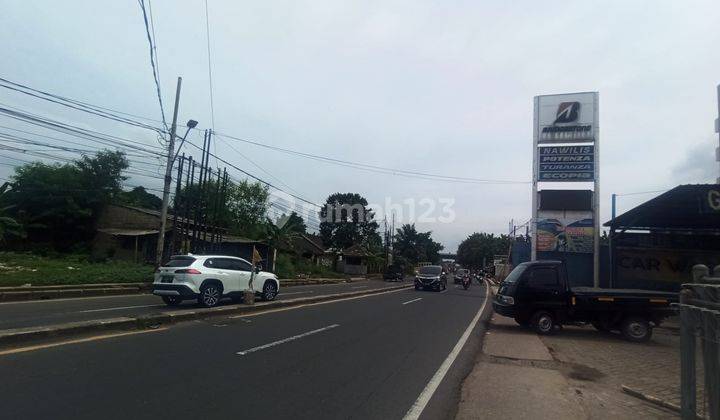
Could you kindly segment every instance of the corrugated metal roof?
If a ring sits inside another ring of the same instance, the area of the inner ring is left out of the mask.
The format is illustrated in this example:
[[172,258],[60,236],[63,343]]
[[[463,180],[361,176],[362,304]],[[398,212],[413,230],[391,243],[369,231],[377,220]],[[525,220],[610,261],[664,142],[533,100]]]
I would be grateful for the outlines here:
[[96,229],[99,231],[110,235],[119,236],[141,236],[159,233],[159,230],[137,229],[127,229],[107,228],[102,229]]

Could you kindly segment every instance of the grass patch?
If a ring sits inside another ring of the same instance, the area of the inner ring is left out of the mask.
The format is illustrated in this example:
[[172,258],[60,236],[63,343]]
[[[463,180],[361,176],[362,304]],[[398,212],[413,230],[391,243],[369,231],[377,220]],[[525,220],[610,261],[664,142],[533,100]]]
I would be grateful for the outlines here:
[[284,252],[279,252],[277,256],[275,271],[279,278],[285,279],[308,278],[344,278],[348,276],[334,271],[327,267],[316,265],[312,263],[304,258],[295,256]]
[[33,286],[78,284],[152,282],[153,266],[122,261],[91,262],[86,255],[65,255],[46,257],[25,253],[0,252],[0,286],[18,286],[29,284]]

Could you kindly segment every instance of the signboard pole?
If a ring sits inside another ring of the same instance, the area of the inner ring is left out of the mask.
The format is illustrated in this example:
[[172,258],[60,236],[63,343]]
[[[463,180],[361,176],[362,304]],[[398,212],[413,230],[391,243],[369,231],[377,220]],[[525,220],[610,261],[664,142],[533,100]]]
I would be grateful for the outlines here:
[[600,219],[600,169],[599,158],[600,154],[599,145],[599,95],[594,95],[594,119],[595,123],[594,156],[594,185],[593,200],[594,240],[593,271],[593,283],[595,288],[599,287],[600,281]]
[[532,203],[532,216],[530,224],[531,228],[531,261],[537,260],[537,238],[538,196],[538,147],[539,125],[539,97],[535,97],[534,100],[533,148],[533,159],[532,182],[532,195],[531,199]]

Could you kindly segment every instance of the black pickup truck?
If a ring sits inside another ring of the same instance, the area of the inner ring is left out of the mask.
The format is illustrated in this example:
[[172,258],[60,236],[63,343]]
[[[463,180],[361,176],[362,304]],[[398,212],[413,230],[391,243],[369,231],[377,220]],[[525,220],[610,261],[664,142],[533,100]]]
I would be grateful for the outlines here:
[[561,261],[543,260],[519,264],[501,284],[493,302],[494,311],[505,316],[514,318],[518,324],[532,327],[540,334],[550,334],[560,325],[567,324],[590,323],[597,329],[603,331],[619,330],[625,338],[631,341],[641,342],[649,340],[652,334],[652,328],[659,325],[665,318],[675,313],[669,304],[677,302],[677,293],[627,289],[609,289],[569,286],[565,265]]

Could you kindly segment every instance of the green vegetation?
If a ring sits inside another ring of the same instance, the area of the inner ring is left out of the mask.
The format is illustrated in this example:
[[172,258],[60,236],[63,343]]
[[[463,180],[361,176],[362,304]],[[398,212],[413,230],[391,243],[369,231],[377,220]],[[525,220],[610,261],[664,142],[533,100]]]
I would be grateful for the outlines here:
[[276,263],[276,273],[280,279],[294,279],[300,276],[306,276],[312,278],[339,278],[346,277],[344,274],[338,273],[327,267],[316,265],[304,258],[295,256],[284,252],[278,252]]
[[425,262],[438,263],[440,259],[439,252],[443,249],[443,245],[437,242],[432,239],[432,232],[418,232],[413,224],[406,224],[398,228],[395,238],[394,253],[394,257],[396,264],[403,266],[408,272],[412,272],[413,267],[421,262]]
[[367,199],[356,193],[334,193],[328,197],[325,204],[319,212],[320,220],[320,234],[326,246],[338,249],[344,249],[354,245],[368,243],[373,237],[380,238],[377,232],[378,224],[374,219],[375,215],[369,207]]
[[495,236],[494,234],[482,233],[473,233],[460,243],[457,254],[457,260],[463,267],[474,268],[483,268],[483,262],[485,265],[492,264],[494,255],[507,255],[510,246],[512,242],[512,238],[506,235]]
[[40,162],[36,162],[17,167],[9,183],[10,189],[2,194],[3,208],[7,209],[5,216],[10,217],[20,223],[27,235],[27,243],[47,243],[57,250],[66,250],[80,243],[88,241],[94,234],[94,223],[103,206],[113,201],[122,190],[120,185],[126,178],[121,174],[129,166],[124,154],[120,152],[102,151],[91,157],[85,156],[71,163],[50,165]]
[[152,266],[122,261],[90,262],[86,256],[78,255],[60,255],[44,257],[27,253],[20,253],[0,252],[0,286],[20,286],[28,283],[33,286],[71,284],[152,282],[153,270]]

